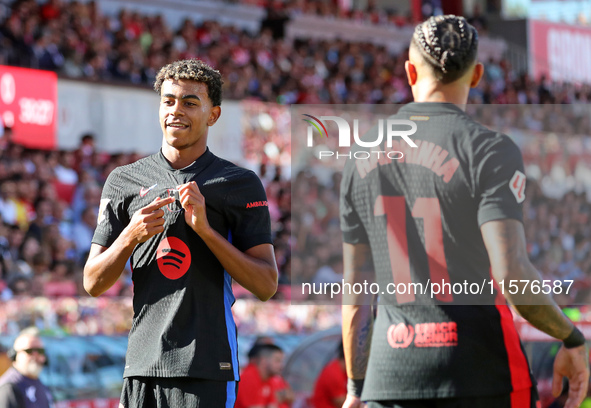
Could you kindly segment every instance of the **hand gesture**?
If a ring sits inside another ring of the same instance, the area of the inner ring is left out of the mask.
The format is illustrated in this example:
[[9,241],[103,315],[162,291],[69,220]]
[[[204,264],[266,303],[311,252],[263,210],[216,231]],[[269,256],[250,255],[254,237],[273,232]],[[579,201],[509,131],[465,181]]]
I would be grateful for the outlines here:
[[169,197],[165,199],[158,197],[156,199],[146,206],[137,211],[132,217],[128,226],[126,227],[127,233],[131,240],[137,244],[142,243],[146,241],[153,236],[164,231],[164,211],[162,207],[173,202],[175,198]]
[[190,227],[198,234],[200,234],[210,228],[209,225],[206,214],[206,206],[204,197],[201,193],[195,181],[187,183],[176,187],[179,191],[181,204],[185,212],[185,220]]
[[587,394],[587,389],[589,381],[589,353],[586,345],[581,346],[569,349],[563,346],[559,350],[556,356],[554,364],[554,373],[552,387],[553,396],[558,397],[562,392],[562,385],[563,377],[567,377],[569,382],[569,387],[568,398],[564,408],[578,408]]
[[348,393],[346,399],[343,404],[342,408],[361,408],[365,407],[365,404],[357,397],[355,397],[349,394]]

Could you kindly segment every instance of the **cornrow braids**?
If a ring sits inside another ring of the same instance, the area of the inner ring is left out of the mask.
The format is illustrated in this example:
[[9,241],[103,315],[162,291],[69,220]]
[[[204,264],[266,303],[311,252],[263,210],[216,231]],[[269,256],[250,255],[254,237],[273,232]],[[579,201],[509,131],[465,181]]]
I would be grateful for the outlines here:
[[416,26],[413,36],[412,42],[419,50],[422,56],[434,70],[438,80],[444,83],[452,82],[460,78],[476,59],[478,44],[478,35],[476,29],[463,18],[452,15],[435,16]]
[[161,92],[161,88],[164,81],[169,80],[189,79],[206,84],[208,90],[208,94],[213,106],[220,106],[222,99],[222,89],[223,81],[220,72],[202,61],[197,59],[188,59],[175,61],[161,68],[156,77],[154,85],[154,89],[159,95]]

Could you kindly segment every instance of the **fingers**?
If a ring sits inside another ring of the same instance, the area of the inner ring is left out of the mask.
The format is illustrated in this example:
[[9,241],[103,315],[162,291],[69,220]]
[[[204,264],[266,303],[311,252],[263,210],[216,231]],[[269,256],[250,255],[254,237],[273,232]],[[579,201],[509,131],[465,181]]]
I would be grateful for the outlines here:
[[194,181],[177,187],[180,195],[180,199],[182,206],[186,209],[188,205],[203,204],[205,200],[197,185]]
[[552,383],[552,393],[555,398],[559,396],[562,392],[563,386],[562,379],[562,375],[561,375],[555,371],[554,371]]
[[180,185],[176,187],[179,191],[182,191],[188,189],[193,189],[198,192],[200,192],[200,191],[196,182],[195,181],[191,181],[191,182]]
[[141,209],[142,214],[148,214],[153,212],[163,207],[164,206],[174,202],[174,197],[168,197],[163,199],[159,197],[158,197],[149,204]]
[[578,378],[569,379],[569,389],[568,398],[564,408],[578,408],[582,402],[586,395],[587,391],[587,381],[583,384],[580,377]]

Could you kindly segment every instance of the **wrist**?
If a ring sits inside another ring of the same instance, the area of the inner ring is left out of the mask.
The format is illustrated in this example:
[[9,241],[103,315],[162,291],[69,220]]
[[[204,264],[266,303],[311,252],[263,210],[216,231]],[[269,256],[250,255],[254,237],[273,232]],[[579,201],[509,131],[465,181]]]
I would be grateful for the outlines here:
[[193,226],[193,229],[195,233],[199,235],[199,236],[202,240],[206,241],[211,238],[213,234],[213,230],[208,223],[207,225],[197,226],[198,225]]
[[582,332],[575,326],[572,332],[571,333],[567,338],[563,339],[563,343],[564,347],[568,349],[575,348],[581,346],[585,344],[585,338]]
[[132,250],[140,243],[138,239],[134,237],[130,230],[129,230],[128,227],[124,228],[118,239],[120,243],[124,248]]
[[347,385],[347,393],[358,398],[360,398],[364,383],[364,379],[354,379],[348,378]]

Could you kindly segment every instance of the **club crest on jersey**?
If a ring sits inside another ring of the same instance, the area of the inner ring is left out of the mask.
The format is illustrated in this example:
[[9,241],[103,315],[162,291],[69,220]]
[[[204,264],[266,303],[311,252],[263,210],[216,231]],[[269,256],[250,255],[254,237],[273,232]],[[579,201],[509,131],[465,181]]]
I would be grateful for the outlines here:
[[510,181],[509,186],[511,191],[515,197],[518,203],[522,203],[525,199],[525,194],[526,176],[521,171],[517,170]]
[[101,199],[99,208],[98,212],[97,225],[101,223],[102,221],[106,219],[105,211],[106,211],[107,206],[111,200],[109,199]]
[[150,187],[146,188],[143,187],[141,188],[139,193],[140,197],[144,197],[150,191],[158,185],[156,184],[155,184]]

